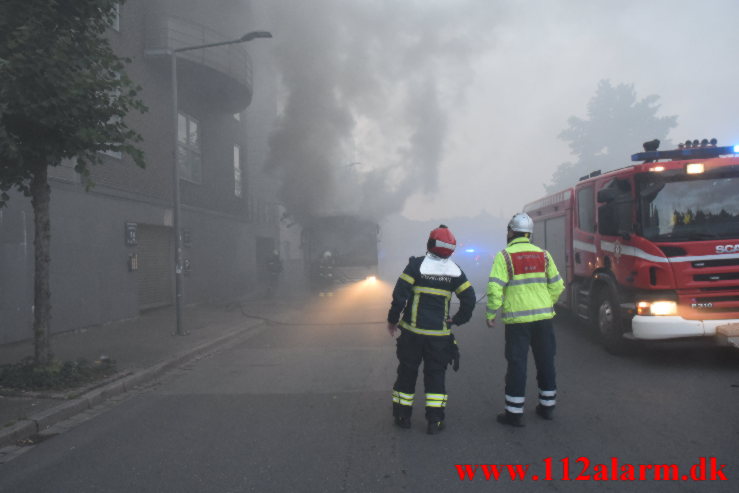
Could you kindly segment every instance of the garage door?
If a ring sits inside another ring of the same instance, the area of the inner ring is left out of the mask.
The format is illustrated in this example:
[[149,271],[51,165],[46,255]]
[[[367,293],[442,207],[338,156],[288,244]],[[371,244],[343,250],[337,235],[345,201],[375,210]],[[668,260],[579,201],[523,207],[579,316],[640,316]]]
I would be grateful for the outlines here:
[[138,289],[140,310],[173,304],[174,251],[173,247],[172,228],[139,224],[137,229],[138,241]]

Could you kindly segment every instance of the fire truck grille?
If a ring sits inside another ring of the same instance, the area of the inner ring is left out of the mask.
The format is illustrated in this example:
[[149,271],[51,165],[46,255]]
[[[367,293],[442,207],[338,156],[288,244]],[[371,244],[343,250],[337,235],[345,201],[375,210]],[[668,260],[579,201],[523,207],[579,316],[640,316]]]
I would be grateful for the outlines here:
[[734,301],[735,302],[739,302],[739,294],[734,296],[704,296],[696,299],[700,302],[703,303],[726,302]]
[[739,286],[723,286],[721,287],[706,287],[700,288],[700,291],[705,292],[731,291],[735,291],[739,290]]
[[739,266],[739,259],[720,259],[718,260],[696,261],[692,262],[692,266],[695,268],[720,267],[733,266]]
[[695,281],[700,281],[704,282],[709,281],[716,281],[735,280],[739,279],[739,272],[729,272],[725,273],[705,274],[694,275],[693,277]]

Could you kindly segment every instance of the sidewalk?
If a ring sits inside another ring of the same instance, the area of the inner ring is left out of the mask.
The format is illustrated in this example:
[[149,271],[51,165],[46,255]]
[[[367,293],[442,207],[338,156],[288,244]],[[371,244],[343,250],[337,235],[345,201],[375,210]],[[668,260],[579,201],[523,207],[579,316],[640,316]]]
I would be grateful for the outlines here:
[[[280,302],[245,301],[225,306],[200,305],[184,307],[181,327],[186,335],[174,335],[176,325],[174,307],[168,307],[143,312],[138,318],[59,334],[52,336],[51,345],[55,359],[63,361],[84,358],[92,362],[104,355],[116,362],[117,374],[92,386],[62,391],[26,392],[0,391],[0,448],[35,435],[54,424],[86,410],[111,397],[127,391],[200,354],[231,342],[236,338],[260,329],[266,325],[264,320],[276,317],[281,306]],[[0,364],[16,363],[34,354],[32,340],[0,346]]]

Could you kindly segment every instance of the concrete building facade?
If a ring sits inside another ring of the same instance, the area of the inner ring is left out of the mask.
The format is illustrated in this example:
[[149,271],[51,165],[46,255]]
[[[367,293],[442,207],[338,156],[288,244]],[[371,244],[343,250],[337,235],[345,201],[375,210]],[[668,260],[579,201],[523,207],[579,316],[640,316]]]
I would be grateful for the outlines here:
[[[254,26],[249,1],[237,0],[213,3],[200,0],[129,0],[120,7],[119,21],[108,35],[115,52],[132,60],[125,72],[142,88],[141,97],[150,110],[145,114],[131,114],[126,121],[142,135],[147,168],[139,169],[128,156],[105,155],[105,164],[93,170],[94,189],[86,192],[70,162],[51,169],[51,332],[58,332],[136,317],[142,310],[174,304],[173,168],[175,161],[175,131],[178,137],[176,153],[180,171],[181,221],[184,267],[184,303],[230,302],[258,289],[261,259],[280,245],[275,183],[262,171],[264,162],[250,162],[249,156],[266,155],[266,138],[259,141],[249,136],[249,125],[270,125],[249,117],[250,103],[260,96],[254,85],[255,66],[250,55],[251,43],[229,45],[178,54],[178,124],[173,121],[170,57],[171,49],[237,39]],[[31,338],[33,314],[33,212],[28,199],[15,193],[0,214],[0,344]],[[267,136],[264,128],[254,133]]]

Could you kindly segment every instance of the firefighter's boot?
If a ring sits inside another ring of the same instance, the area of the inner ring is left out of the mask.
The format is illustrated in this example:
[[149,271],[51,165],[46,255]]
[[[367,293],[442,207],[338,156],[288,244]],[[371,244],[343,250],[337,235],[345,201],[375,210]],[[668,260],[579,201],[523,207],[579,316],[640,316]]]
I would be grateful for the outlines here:
[[399,427],[405,429],[411,428],[411,407],[403,406],[393,401],[393,410],[394,424]]
[[554,406],[544,406],[540,404],[536,408],[536,414],[542,418],[546,420],[553,420]]
[[427,433],[430,435],[435,435],[439,433],[445,429],[445,423],[442,421],[428,421],[427,429]]
[[502,424],[517,427],[524,427],[525,425],[522,413],[513,413],[506,411],[497,415],[497,421]]

